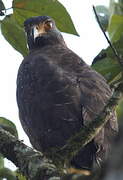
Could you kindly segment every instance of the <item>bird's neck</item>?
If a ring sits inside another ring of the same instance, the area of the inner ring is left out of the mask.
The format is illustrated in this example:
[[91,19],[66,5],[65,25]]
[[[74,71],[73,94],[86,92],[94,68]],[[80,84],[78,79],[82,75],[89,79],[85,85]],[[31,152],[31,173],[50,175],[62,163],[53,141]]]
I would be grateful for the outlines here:
[[29,51],[34,51],[36,49],[40,49],[46,46],[52,45],[51,46],[59,44],[62,44],[63,46],[67,46],[66,45],[62,36],[56,37],[58,36],[48,36],[50,37],[46,36],[41,36],[39,37],[38,37],[34,40],[36,41],[31,42],[33,41],[28,41]]

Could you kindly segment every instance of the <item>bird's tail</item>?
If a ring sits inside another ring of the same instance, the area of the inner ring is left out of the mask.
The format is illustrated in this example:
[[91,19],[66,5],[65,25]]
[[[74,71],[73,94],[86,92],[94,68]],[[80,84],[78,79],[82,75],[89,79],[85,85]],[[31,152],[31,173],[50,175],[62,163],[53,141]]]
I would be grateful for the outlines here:
[[85,147],[81,149],[77,155],[71,160],[71,166],[77,169],[82,169],[91,170],[93,166],[93,164],[95,160],[96,156],[96,152],[97,150],[95,145],[93,141],[89,143],[85,146]]

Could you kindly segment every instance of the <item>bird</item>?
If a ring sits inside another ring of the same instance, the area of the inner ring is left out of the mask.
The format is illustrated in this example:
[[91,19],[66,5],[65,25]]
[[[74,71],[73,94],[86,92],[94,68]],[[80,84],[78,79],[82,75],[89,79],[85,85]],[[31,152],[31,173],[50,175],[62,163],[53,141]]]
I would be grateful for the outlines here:
[[[37,16],[35,17],[31,17],[25,20],[24,25],[27,42],[29,51],[27,56],[25,56],[19,68],[17,78],[17,89],[16,93],[19,112],[19,117],[24,130],[28,136],[33,147],[37,150],[42,152],[47,155],[54,148],[60,149],[66,144],[68,140],[78,132],[85,126],[92,122],[103,109],[107,103],[112,94],[112,91],[103,76],[94,70],[88,65],[74,52],[70,49],[68,47],[60,31],[59,31],[53,18],[49,16]],[[117,120],[115,110],[113,110],[110,114],[108,121],[100,131],[94,138],[94,139],[81,149],[69,162],[70,166],[79,169],[84,169],[91,170],[94,166],[95,162],[101,164],[107,157],[109,155],[112,138],[117,134],[118,128]]]

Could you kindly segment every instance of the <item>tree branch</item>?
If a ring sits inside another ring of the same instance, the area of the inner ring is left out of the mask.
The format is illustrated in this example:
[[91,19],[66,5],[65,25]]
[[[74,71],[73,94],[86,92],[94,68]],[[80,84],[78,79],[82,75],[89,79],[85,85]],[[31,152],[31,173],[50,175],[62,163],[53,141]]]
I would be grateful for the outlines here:
[[89,180],[88,178],[93,176],[87,176],[80,174],[69,174],[65,175],[62,171],[61,173],[52,162],[52,161],[47,159],[41,152],[38,152],[22,143],[22,141],[20,141],[15,137],[8,132],[6,131],[2,128],[0,128],[0,151],[6,158],[10,160],[18,167],[20,172],[29,180],[69,180],[74,178],[74,180]]
[[42,153],[34,151],[33,149],[27,146],[20,141],[9,133],[1,128],[0,129],[0,151],[5,157],[13,162],[19,169],[21,173],[25,175],[28,179],[35,180],[42,180],[40,179],[46,180],[50,178],[51,177],[58,176],[59,178],[60,174],[54,164],[52,164],[52,161],[45,158]]
[[118,103],[118,102],[121,97],[123,90],[123,84],[120,84],[115,90],[112,96],[109,100],[107,104],[104,108],[102,112],[94,119],[96,120],[94,120],[87,125],[89,126],[83,126],[83,127],[76,135],[72,137],[67,141],[66,145],[61,148],[60,150],[58,149],[52,149],[52,150],[51,154],[48,154],[48,157],[51,157],[54,161],[59,167],[63,168],[64,164],[69,164],[69,162],[80,150],[83,147],[93,139],[99,132],[107,121],[108,119],[108,117],[112,111]]
[[[58,180],[60,179],[60,178],[63,174],[63,172],[59,171],[56,167],[52,162],[52,161],[46,158],[41,152],[37,152],[32,149],[24,144],[8,132],[0,128],[0,151],[3,155],[14,163],[27,178],[31,180],[51,180],[50,178],[54,179]],[[113,94],[108,103],[104,108],[104,109],[97,118],[86,127],[83,127],[81,131],[76,135],[70,139],[69,139],[67,144],[61,149],[53,154],[57,159],[57,161],[62,161],[62,164],[63,163],[70,160],[79,150],[89,142],[90,142],[103,126],[107,121],[109,115],[113,108],[117,105],[118,101],[121,96],[121,90],[123,93],[123,86],[121,83],[116,89]],[[66,180],[70,179],[66,176],[61,179]],[[79,180],[80,176],[76,176],[75,180]],[[83,179],[83,176],[81,176],[81,179]],[[73,176],[75,175],[71,175],[69,176]],[[58,178],[54,178],[54,176]]]

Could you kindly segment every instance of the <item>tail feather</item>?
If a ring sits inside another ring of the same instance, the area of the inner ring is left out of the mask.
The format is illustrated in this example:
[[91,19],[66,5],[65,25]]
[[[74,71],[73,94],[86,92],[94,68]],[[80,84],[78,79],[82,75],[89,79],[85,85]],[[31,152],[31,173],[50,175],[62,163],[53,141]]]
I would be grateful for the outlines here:
[[85,146],[85,147],[81,149],[77,155],[71,160],[71,163],[72,167],[79,169],[82,169],[91,170],[93,166],[93,162],[94,162],[96,156],[96,152],[97,150],[95,145],[93,141],[89,143]]

